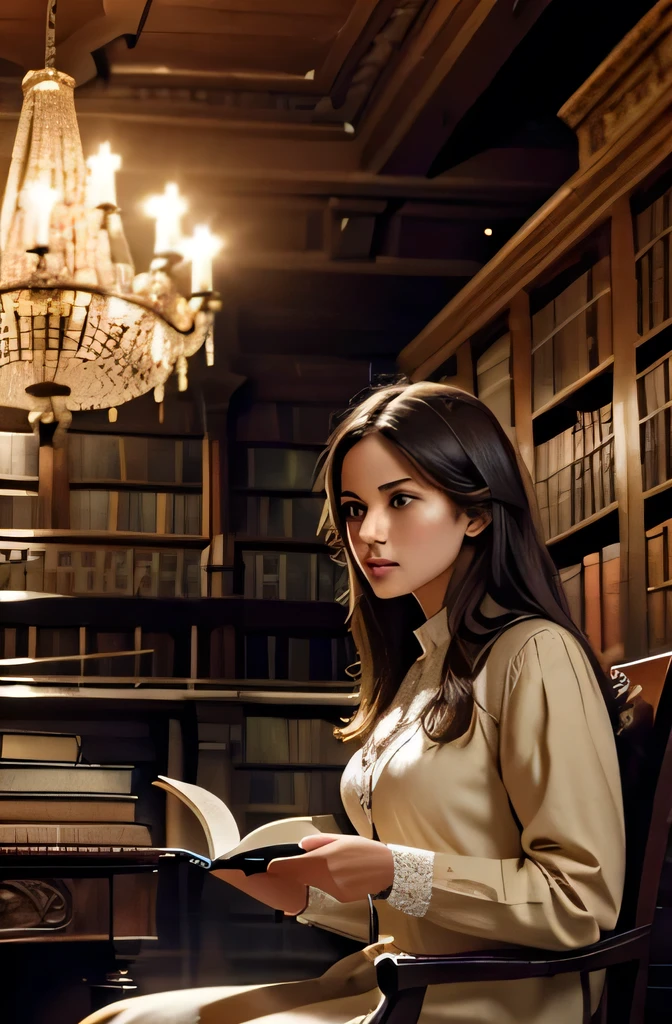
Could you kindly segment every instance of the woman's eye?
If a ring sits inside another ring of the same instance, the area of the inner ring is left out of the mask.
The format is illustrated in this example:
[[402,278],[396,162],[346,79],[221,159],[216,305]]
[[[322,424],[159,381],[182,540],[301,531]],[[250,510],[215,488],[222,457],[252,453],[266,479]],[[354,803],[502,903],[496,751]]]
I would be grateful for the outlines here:
[[342,513],[346,519],[351,519],[364,518],[365,510],[362,506],[352,503],[344,503],[341,507]]
[[401,508],[406,506],[413,500],[412,496],[405,494],[397,494],[392,498],[390,503],[393,508]]

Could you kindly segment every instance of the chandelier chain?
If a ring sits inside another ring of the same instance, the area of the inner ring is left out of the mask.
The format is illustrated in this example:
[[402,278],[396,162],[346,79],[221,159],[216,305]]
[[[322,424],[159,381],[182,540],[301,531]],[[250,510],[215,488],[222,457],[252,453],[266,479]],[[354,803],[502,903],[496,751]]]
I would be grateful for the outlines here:
[[45,40],[45,68],[55,68],[56,54],[56,40],[55,33],[57,6],[58,0],[48,0],[47,5],[46,37]]

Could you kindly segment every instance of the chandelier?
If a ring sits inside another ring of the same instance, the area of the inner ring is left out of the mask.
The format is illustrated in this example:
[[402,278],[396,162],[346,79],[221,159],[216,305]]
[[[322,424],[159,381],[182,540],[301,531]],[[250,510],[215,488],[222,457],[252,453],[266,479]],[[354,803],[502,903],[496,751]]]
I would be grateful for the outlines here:
[[[59,432],[68,428],[74,410],[108,409],[110,421],[116,421],[116,407],[153,389],[156,402],[163,402],[165,381],[176,372],[179,391],[187,388],[187,359],[204,345],[207,365],[213,364],[213,322],[221,303],[212,282],[212,260],[220,245],[206,226],[197,227],[191,239],[182,238],[181,221],[187,207],[175,184],[167,184],[162,195],[151,198],[144,209],[156,222],[154,253],[148,272],[136,274],[116,199],[115,176],[121,161],[106,142],[85,162],[74,105],[75,80],[55,69],[55,0],[48,0],[45,69],[28,72],[22,83],[24,97],[0,217],[0,405],[26,409],[33,427],[54,423]],[[191,261],[191,295],[180,294],[172,273],[185,260]]]

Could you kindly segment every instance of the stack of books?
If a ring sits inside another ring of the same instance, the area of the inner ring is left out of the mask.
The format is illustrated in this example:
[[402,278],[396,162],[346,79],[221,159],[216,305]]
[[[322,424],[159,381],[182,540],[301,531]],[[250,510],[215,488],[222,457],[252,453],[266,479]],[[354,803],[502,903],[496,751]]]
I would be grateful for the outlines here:
[[612,403],[598,409],[577,414],[576,424],[535,447],[535,476],[537,501],[546,540],[555,537],[615,501],[612,414]]
[[[152,845],[148,826],[134,822],[137,797],[131,793],[133,767],[128,765],[82,764],[80,737],[74,734],[21,731],[6,725],[0,736],[0,849],[19,845],[42,846],[135,847]],[[155,938],[154,901],[155,880],[152,875],[128,875],[116,877],[111,906],[109,878],[71,878],[59,882],[62,911],[58,919],[35,923],[17,915],[17,928],[10,928],[12,937],[44,939],[44,928],[55,938],[71,940],[108,939],[111,932],[117,937]]]
[[609,651],[621,642],[620,599],[620,544],[616,543],[584,556],[582,562],[560,570],[560,576],[573,620],[584,631],[595,651]]

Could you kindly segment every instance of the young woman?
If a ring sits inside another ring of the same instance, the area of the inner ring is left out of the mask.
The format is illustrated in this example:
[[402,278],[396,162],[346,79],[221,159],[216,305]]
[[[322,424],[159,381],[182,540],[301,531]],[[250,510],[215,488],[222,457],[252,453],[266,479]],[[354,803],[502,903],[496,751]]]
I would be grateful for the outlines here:
[[[246,878],[239,872],[220,872],[221,877],[276,908],[322,922],[368,908],[367,894],[375,896],[383,940],[339,962],[318,980],[277,985],[202,989],[126,1000],[86,1018],[88,1023],[111,1020],[116,1024],[233,1024],[258,1020],[264,1024],[362,1024],[380,1001],[372,962],[383,949],[419,954],[446,954],[520,944],[553,950],[587,946],[617,922],[624,876],[624,825],[614,731],[617,715],[610,685],[583,635],[571,621],[554,566],[535,527],[531,505],[515,452],[494,416],[474,397],[448,386],[420,383],[381,388],[350,413],[331,436],[322,468],[332,544],[344,554],[350,578],[350,624],[361,662],[361,705],[340,736],[361,743],[344,771],[341,795],[357,836],[323,835],[304,840],[305,855],[273,862],[265,875]],[[421,1024],[582,1024],[585,1000],[595,1010],[604,979],[594,973],[585,992],[577,975],[509,982],[439,986],[428,989]]]

